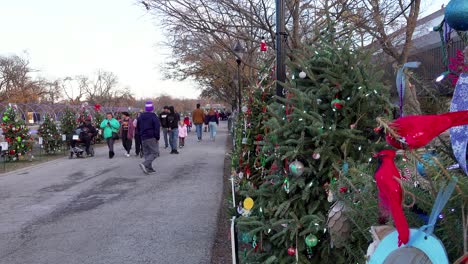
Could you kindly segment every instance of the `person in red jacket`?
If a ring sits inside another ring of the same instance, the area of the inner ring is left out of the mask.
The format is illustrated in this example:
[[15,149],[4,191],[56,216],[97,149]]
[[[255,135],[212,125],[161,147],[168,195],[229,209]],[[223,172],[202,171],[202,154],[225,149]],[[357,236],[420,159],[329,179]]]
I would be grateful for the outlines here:
[[191,124],[190,120],[188,116],[185,116],[184,120],[184,124],[185,124],[187,128],[187,132],[190,132],[191,128]]

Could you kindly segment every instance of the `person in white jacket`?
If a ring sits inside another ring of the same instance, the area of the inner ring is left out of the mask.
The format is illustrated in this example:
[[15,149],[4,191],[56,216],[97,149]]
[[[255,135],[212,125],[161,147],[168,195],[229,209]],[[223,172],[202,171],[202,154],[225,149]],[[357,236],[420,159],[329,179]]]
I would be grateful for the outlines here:
[[184,147],[185,143],[185,137],[187,137],[187,126],[182,119],[180,122],[179,120],[178,128],[179,144],[179,148],[180,148]]

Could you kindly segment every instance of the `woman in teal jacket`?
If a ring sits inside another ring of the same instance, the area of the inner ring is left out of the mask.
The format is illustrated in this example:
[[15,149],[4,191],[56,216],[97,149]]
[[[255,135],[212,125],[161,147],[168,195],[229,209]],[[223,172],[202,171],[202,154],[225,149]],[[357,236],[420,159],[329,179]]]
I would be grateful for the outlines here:
[[118,131],[120,127],[120,123],[114,118],[112,113],[108,112],[107,114],[107,118],[103,120],[100,126],[103,130],[103,135],[105,140],[106,140],[109,150],[109,158],[111,159],[115,156],[114,149],[114,142],[115,140],[114,135],[118,135]]

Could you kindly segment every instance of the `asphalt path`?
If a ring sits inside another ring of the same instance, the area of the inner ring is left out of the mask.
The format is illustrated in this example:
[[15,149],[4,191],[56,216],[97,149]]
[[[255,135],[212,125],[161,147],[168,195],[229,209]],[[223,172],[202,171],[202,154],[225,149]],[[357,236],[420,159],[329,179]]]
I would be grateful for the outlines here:
[[154,162],[155,174],[145,175],[137,165],[143,160],[134,156],[126,158],[120,140],[116,144],[116,156],[109,160],[106,147],[96,148],[96,157],[83,159],[62,159],[6,174],[0,174],[0,264],[50,264],[161,263],[209,263],[216,229],[217,216],[222,196],[223,164],[227,131],[225,123],[221,123],[215,142],[210,141],[206,132],[202,142],[197,142],[194,130],[190,133],[179,155],[171,155],[161,140],[161,156]]

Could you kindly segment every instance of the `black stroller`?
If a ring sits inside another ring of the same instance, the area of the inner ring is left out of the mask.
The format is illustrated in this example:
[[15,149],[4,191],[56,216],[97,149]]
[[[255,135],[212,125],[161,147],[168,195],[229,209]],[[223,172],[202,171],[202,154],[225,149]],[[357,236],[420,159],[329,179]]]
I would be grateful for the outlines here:
[[86,154],[85,152],[86,146],[88,143],[89,145],[89,151],[88,156],[89,156],[93,157],[95,153],[93,146],[95,143],[96,134],[96,130],[92,131],[87,127],[80,126],[79,128],[75,130],[75,132],[72,136],[70,147],[70,154],[69,158],[72,159],[74,155],[78,158],[84,158]]

